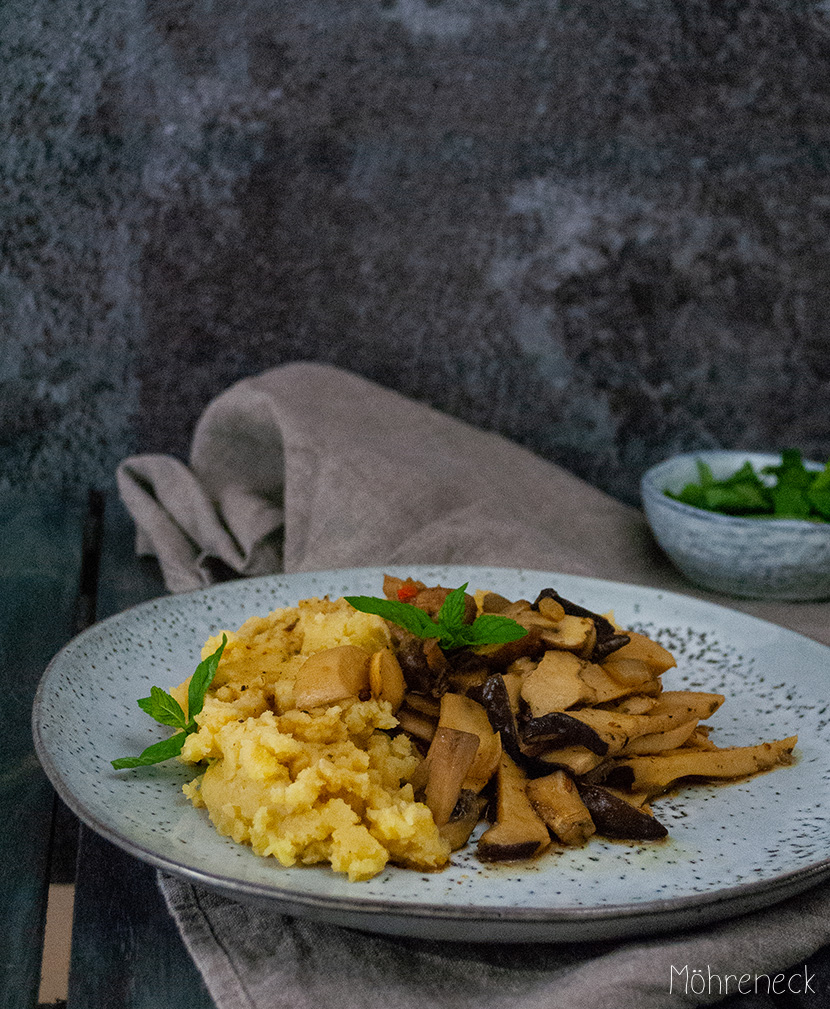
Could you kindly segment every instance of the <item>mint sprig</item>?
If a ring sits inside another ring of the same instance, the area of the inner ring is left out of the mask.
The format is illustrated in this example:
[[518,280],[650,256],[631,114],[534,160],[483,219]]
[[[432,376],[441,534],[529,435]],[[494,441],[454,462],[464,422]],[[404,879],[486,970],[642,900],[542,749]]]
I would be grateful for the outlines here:
[[190,680],[188,690],[188,711],[187,716],[181,705],[171,694],[156,686],[151,687],[150,696],[138,699],[137,703],[141,709],[160,724],[180,729],[175,734],[149,746],[137,757],[119,758],[111,762],[114,768],[123,769],[149,765],[164,761],[180,754],[187,736],[198,729],[195,717],[202,711],[207,690],[212,682],[227,641],[227,636],[223,634],[221,644],[213,653],[199,663]]
[[345,596],[346,601],[359,611],[380,616],[422,638],[436,638],[440,647],[446,651],[463,647],[470,647],[506,643],[521,639],[529,632],[513,619],[494,614],[480,614],[470,625],[463,622],[465,610],[465,594],[468,582],[448,594],[435,620],[415,605],[394,600],[369,596]]

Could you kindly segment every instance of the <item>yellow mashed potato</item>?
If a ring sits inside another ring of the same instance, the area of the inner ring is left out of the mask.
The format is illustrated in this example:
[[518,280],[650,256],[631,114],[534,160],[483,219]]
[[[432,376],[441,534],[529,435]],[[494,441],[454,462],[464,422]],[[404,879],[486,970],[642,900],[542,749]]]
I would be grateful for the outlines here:
[[[389,647],[389,634],[382,619],[355,611],[344,600],[310,599],[292,607],[250,619],[236,632],[226,631],[227,643],[201,713],[197,717],[198,731],[187,736],[181,757],[186,763],[209,763],[206,772],[183,788],[196,807],[205,807],[217,831],[289,866],[327,862],[354,881],[370,879],[390,862],[422,870],[440,869],[449,861],[449,845],[440,837],[428,806],[415,801],[409,780],[420,759],[407,736],[385,733],[398,724],[386,700],[347,698],[330,706],[299,710],[293,693],[297,673],[309,656],[330,648],[351,644],[372,652]],[[213,653],[221,642],[221,633],[204,643],[203,658]],[[187,682],[172,691],[181,704],[186,706]]]

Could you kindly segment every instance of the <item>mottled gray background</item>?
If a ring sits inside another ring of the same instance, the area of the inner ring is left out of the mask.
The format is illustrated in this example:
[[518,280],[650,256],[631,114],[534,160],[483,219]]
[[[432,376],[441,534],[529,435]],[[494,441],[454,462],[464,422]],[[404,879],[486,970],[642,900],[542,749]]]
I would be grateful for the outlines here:
[[500,431],[626,500],[635,500],[642,468],[675,450],[710,446],[799,447],[814,458],[830,456],[830,18],[821,5],[804,0],[235,0],[2,0],[0,22],[0,327],[0,485],[109,485],[118,459],[134,451],[186,452],[193,425],[207,401],[234,380],[283,361],[312,359],[344,365],[473,423]]

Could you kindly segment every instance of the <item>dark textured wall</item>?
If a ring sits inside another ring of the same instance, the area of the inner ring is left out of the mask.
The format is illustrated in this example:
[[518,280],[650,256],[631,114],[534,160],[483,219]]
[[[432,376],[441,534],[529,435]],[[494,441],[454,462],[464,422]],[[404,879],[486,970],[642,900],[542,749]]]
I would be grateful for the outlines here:
[[4,192],[0,225],[0,484],[109,482],[118,459],[135,449],[185,453],[193,424],[207,400],[236,378],[282,362],[306,358],[340,363],[472,422],[501,431],[625,499],[634,500],[641,469],[678,449],[721,445],[754,448],[796,445],[814,457],[830,456],[830,22],[821,5],[801,0],[616,0],[238,0],[4,0],[0,42],[0,173]]

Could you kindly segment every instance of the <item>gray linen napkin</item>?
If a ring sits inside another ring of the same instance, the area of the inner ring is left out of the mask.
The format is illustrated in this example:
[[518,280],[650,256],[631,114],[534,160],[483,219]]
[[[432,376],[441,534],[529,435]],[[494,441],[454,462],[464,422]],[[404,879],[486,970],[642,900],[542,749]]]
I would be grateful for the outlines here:
[[[124,461],[117,472],[120,493],[137,524],[137,550],[157,555],[169,590],[180,591],[206,585],[222,576],[402,563],[468,563],[555,570],[671,589],[732,605],[830,643],[830,604],[782,605],[731,601],[693,590],[672,570],[651,540],[642,514],[495,434],[480,431],[342,370],[308,363],[288,365],[239,382],[209,405],[196,427],[189,466],[166,456],[137,456]],[[364,934],[244,906],[163,875],[159,885],[219,1009],[323,1009],[502,1008],[653,1007],[708,1004],[720,998],[715,984],[700,995],[670,987],[671,967],[708,970],[714,975],[782,972],[830,941],[830,887],[822,887],[765,911],[696,932],[638,942],[523,947],[418,942]]]

